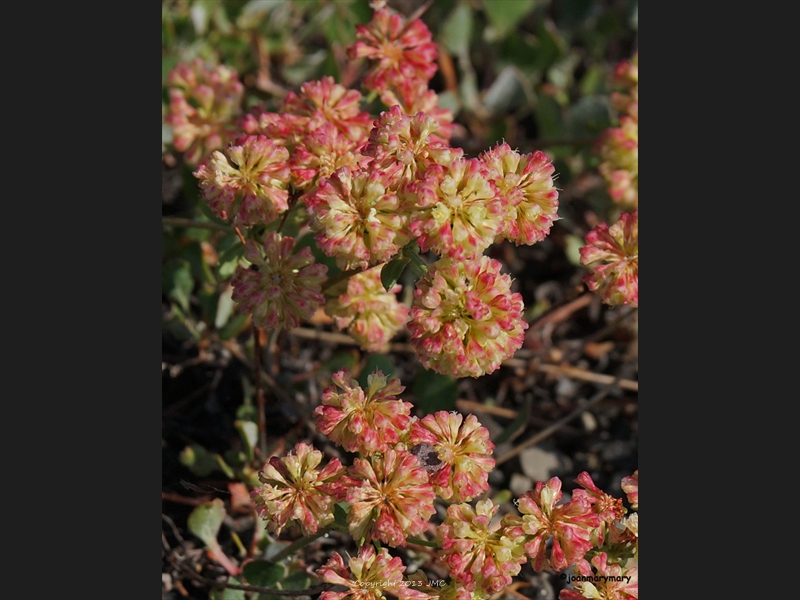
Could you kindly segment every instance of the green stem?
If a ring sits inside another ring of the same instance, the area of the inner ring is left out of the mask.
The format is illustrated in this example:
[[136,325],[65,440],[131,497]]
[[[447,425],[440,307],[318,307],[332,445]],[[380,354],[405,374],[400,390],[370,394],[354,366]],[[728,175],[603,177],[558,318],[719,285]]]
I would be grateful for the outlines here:
[[414,537],[409,537],[405,539],[408,543],[412,543],[418,545],[433,548],[439,548],[439,544],[435,542],[424,540],[420,538]]
[[270,560],[270,562],[276,563],[323,536],[335,529],[335,523],[331,523],[318,530],[315,534],[303,537],[293,542],[275,555]]

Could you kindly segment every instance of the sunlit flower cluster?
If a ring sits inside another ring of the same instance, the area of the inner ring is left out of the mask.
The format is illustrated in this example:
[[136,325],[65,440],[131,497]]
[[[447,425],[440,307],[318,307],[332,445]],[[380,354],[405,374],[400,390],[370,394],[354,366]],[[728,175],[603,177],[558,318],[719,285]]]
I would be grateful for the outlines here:
[[585,496],[574,496],[567,502],[560,502],[562,498],[562,482],[557,476],[546,482],[537,482],[533,491],[526,492],[519,500],[518,505],[522,518],[507,517],[507,523],[511,529],[511,535],[524,536],[524,547],[534,569],[538,572],[548,569],[559,571],[577,563],[593,546],[591,539],[592,532],[601,524],[600,518],[595,514],[589,501]]
[[488,474],[494,469],[495,460],[490,457],[495,445],[490,441],[488,430],[480,424],[474,414],[467,415],[466,419],[459,413],[454,414],[446,411],[438,411],[412,423],[409,441],[414,444],[426,443],[432,445],[443,465],[430,477],[438,496],[452,502],[467,502],[488,490]]
[[410,186],[406,199],[414,208],[409,224],[409,229],[423,251],[431,250],[440,256],[459,260],[478,256],[493,243],[504,227],[506,211],[486,163],[479,159],[458,158],[445,166],[434,164],[427,169],[423,178]]
[[266,521],[268,529],[278,535],[287,524],[299,524],[303,535],[315,534],[322,527],[333,521],[333,503],[344,498],[345,490],[338,482],[346,470],[337,458],[332,458],[322,470],[317,469],[322,459],[322,453],[305,442],[299,442],[293,450],[281,458],[272,457],[259,474],[259,479],[262,485],[253,490],[252,497],[260,516]]
[[329,299],[326,305],[326,312],[332,317],[339,328],[348,332],[364,350],[375,352],[388,352],[390,339],[405,327],[409,310],[407,306],[398,300],[397,295],[403,288],[399,283],[386,291],[381,281],[381,271],[383,267],[379,265],[350,277],[347,282],[347,288],[345,292]]
[[381,7],[374,11],[371,20],[367,25],[356,25],[356,42],[347,49],[348,56],[352,59],[364,57],[371,61],[371,67],[363,82],[363,88],[380,92],[385,90],[389,84],[406,81],[415,81],[427,84],[437,69],[436,61],[437,49],[427,26],[419,19],[408,22],[399,14],[386,7]]
[[346,566],[343,557],[337,552],[333,552],[331,558],[317,570],[317,574],[324,582],[349,588],[344,592],[325,591],[319,596],[320,600],[385,600],[387,591],[394,597],[404,600],[426,600],[432,596],[407,585],[402,585],[405,568],[400,557],[392,557],[386,548],[381,548],[379,553],[371,543],[362,546],[357,556],[350,558]]
[[426,530],[428,521],[435,512],[434,502],[436,495],[427,473],[416,457],[410,451],[389,449],[382,454],[374,454],[367,458],[355,458],[352,465],[348,470],[348,482],[346,500],[351,505],[348,516],[349,533],[359,544],[378,540],[392,547],[405,546],[407,537],[418,535]]
[[315,191],[306,200],[312,219],[310,223],[320,247],[328,256],[335,257],[337,266],[343,269],[366,268],[389,261],[410,239],[406,231],[406,215],[401,212],[398,196],[391,191],[393,180],[400,168],[398,164],[394,170],[353,170],[347,166],[339,168],[329,177],[320,180]]
[[507,144],[503,143],[484,153],[481,158],[490,169],[490,175],[497,188],[503,205],[507,211],[501,231],[497,235],[498,239],[506,239],[518,245],[529,245],[543,240],[549,233],[554,221],[558,219],[558,194],[553,181],[554,166],[548,157],[541,151],[522,155]]
[[440,557],[447,566],[456,585],[468,590],[478,590],[490,594],[496,593],[512,582],[512,578],[520,572],[521,566],[527,559],[518,533],[502,525],[499,519],[494,519],[499,507],[490,500],[486,499],[477,502],[474,508],[466,503],[452,504],[448,507],[446,519],[437,529],[437,536],[441,546]]
[[264,135],[245,137],[224,151],[215,151],[207,164],[202,165],[193,173],[199,180],[200,190],[212,212],[223,220],[233,219],[235,223],[248,226],[271,222],[288,209],[288,186],[290,173],[287,163],[289,156],[286,149]]
[[245,257],[254,268],[239,266],[232,278],[232,297],[241,312],[252,314],[254,323],[259,327],[274,329],[278,327],[292,329],[299,326],[300,322],[311,318],[315,312],[326,301],[321,292],[321,284],[326,279],[327,267],[315,262],[310,249],[306,246],[295,253],[294,238],[270,232],[265,235],[263,245],[249,240],[245,247]]
[[165,81],[169,95],[169,110],[164,122],[172,126],[172,143],[176,150],[184,153],[184,160],[190,165],[197,165],[214,151],[222,148],[238,133],[233,122],[241,111],[241,105],[244,89],[235,70],[223,65],[210,66],[199,58],[189,62],[180,62],[170,72]]
[[385,451],[397,444],[410,425],[411,404],[396,398],[405,389],[397,378],[388,378],[379,370],[367,376],[367,390],[363,389],[347,370],[340,370],[332,376],[332,384],[322,393],[322,404],[313,411],[319,431],[350,452],[359,452],[365,455]]
[[627,305],[638,306],[639,295],[638,284],[638,210],[622,214],[617,222],[610,226],[603,222],[587,233],[584,246],[580,250],[580,262],[591,271],[583,279],[589,289],[597,293],[609,305]]
[[511,277],[501,272],[501,263],[487,256],[481,256],[476,259],[465,261],[442,259],[433,264],[426,275],[417,282],[409,317],[408,327],[413,345],[422,364],[427,368],[458,377],[477,377],[494,371],[522,345],[528,324],[522,317],[523,302],[520,294],[511,291]]

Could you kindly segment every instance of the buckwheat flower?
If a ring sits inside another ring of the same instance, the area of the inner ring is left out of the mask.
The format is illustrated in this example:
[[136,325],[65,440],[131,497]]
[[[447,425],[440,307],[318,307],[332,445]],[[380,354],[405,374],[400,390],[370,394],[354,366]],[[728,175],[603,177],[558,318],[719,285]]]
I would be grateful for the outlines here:
[[638,306],[638,210],[622,214],[617,222],[610,227],[605,223],[600,223],[585,236],[585,244],[580,250],[580,262],[591,271],[584,277],[584,281],[590,290],[600,295],[604,302],[612,306],[623,304]]
[[325,591],[320,595],[319,600],[386,600],[385,591],[389,592],[392,598],[396,597],[402,600],[425,600],[433,596],[403,584],[403,576],[405,568],[400,557],[392,557],[386,548],[381,548],[379,553],[372,544],[366,544],[361,547],[357,556],[349,558],[347,567],[342,557],[338,552],[334,552],[329,560],[317,570],[317,574],[324,582],[349,588],[343,592]]
[[427,529],[429,519],[435,512],[434,501],[436,496],[426,471],[410,451],[389,449],[382,454],[373,454],[369,459],[355,458],[348,472],[348,481],[346,501],[351,505],[348,520],[349,531],[354,540],[368,542],[379,540],[392,547],[405,546],[407,537],[418,535]]
[[455,585],[468,590],[479,590],[490,595],[498,592],[511,583],[513,577],[519,573],[527,559],[519,537],[509,536],[506,528],[502,526],[501,521],[493,519],[499,508],[489,498],[477,502],[475,508],[465,503],[450,505],[443,523],[437,527],[437,537],[441,547],[439,554],[442,561],[446,564]]
[[574,496],[569,502],[558,504],[562,497],[561,480],[557,477],[552,477],[547,483],[537,482],[534,490],[527,492],[519,499],[518,507],[522,517],[519,529],[513,527],[514,533],[523,533],[528,536],[524,545],[526,553],[530,556],[532,565],[535,571],[540,572],[549,568],[558,571],[565,569],[582,559],[588,550],[592,549],[591,532],[601,524],[600,518],[593,512],[592,507],[586,497]]
[[348,58],[355,59],[363,56],[374,63],[363,82],[364,88],[369,90],[384,91],[389,83],[405,80],[415,80],[427,83],[437,71],[437,49],[427,26],[419,19],[406,23],[403,16],[385,7],[374,11],[371,20],[367,25],[356,25],[356,42],[347,48]]
[[348,277],[346,293],[330,298],[326,305],[325,312],[333,318],[337,327],[348,332],[359,344],[364,349],[371,352],[388,352],[390,339],[403,329],[408,317],[408,307],[397,299],[397,295],[402,289],[401,285],[397,284],[387,291],[381,281],[381,272],[383,264]]
[[634,510],[638,510],[638,468],[631,476],[626,476],[622,478],[621,485],[622,490],[626,493],[628,501]]
[[215,215],[224,220],[234,219],[235,223],[249,226],[270,223],[288,209],[288,187],[290,172],[287,164],[289,152],[266,136],[245,136],[239,143],[228,148],[225,152],[215,151],[208,163],[200,166],[193,174],[200,180],[200,190],[210,209]]
[[316,190],[305,199],[312,218],[310,223],[320,247],[328,256],[335,257],[337,266],[347,270],[359,267],[363,269],[389,261],[409,240],[406,230],[406,215],[401,211],[397,195],[390,191],[392,180],[399,168],[392,170],[354,171],[346,166],[339,168],[331,176],[318,181]]
[[197,165],[214,151],[222,148],[232,140],[236,134],[235,119],[240,112],[244,88],[235,70],[223,65],[211,66],[198,58],[188,63],[180,62],[168,75],[165,82],[169,93],[169,112],[164,121],[173,127],[173,146],[180,152],[184,152],[184,160],[191,165]]
[[338,168],[346,166],[356,171],[366,164],[366,160],[357,149],[357,144],[339,131],[333,123],[325,122],[320,126],[305,132],[293,149],[290,161],[290,168],[294,187],[309,194],[315,190],[317,182],[323,178],[330,177]]
[[591,560],[594,570],[584,561],[578,565],[576,578],[583,576],[592,580],[583,581],[577,580],[572,583],[573,587],[562,590],[559,594],[559,600],[582,600],[586,599],[601,600],[631,600],[638,599],[638,568],[636,567],[626,569],[620,565],[608,563],[608,557],[606,553],[600,553]]
[[627,511],[624,507],[620,498],[616,498],[610,495],[598,488],[587,471],[582,471],[575,480],[583,489],[576,489],[573,493],[573,497],[585,497],[592,506],[593,510],[600,518],[605,523],[609,524],[616,520],[621,519]]
[[327,122],[333,123],[345,136],[358,143],[366,140],[373,119],[369,113],[361,110],[360,104],[362,96],[358,90],[348,89],[337,83],[331,76],[326,76],[319,80],[306,82],[300,87],[300,94],[290,91],[281,103],[280,112],[293,114],[302,118],[301,123],[308,129],[318,127]]
[[295,148],[307,133],[308,117],[285,112],[280,113],[267,110],[263,105],[257,105],[250,108],[246,114],[239,120],[239,126],[244,135],[263,135],[271,139],[277,145],[285,147],[291,156]]
[[624,209],[638,208],[638,121],[629,116],[622,116],[619,127],[606,129],[598,140],[598,154],[600,158],[598,170],[608,185],[609,194],[614,201]]
[[397,378],[387,378],[379,369],[368,375],[366,392],[347,370],[340,370],[332,376],[332,384],[323,392],[321,405],[315,407],[314,414],[318,430],[349,452],[357,452],[366,455],[385,451],[400,441],[401,437],[410,425],[411,404],[396,398],[405,389]]
[[410,340],[424,368],[459,377],[478,377],[496,370],[502,362],[522,346],[525,331],[528,326],[522,315],[523,306],[522,295],[511,292],[511,277],[501,272],[501,263],[487,256],[463,261],[441,259],[429,267],[428,273],[417,281],[414,297],[409,314],[408,329],[411,335]]
[[322,453],[305,442],[299,442],[284,458],[272,457],[259,474],[259,479],[262,485],[254,489],[251,494],[259,515],[267,521],[267,528],[277,536],[287,524],[299,524],[303,535],[311,535],[334,520],[333,503],[344,499],[344,488],[337,482],[345,472],[345,468],[337,458],[332,458],[322,470],[317,469],[322,459]]
[[488,431],[472,413],[465,418],[459,413],[453,414],[447,411],[439,411],[428,415],[412,424],[411,428],[410,441],[414,444],[426,443],[432,445],[443,464],[430,478],[437,495],[451,502],[468,502],[488,490],[488,474],[494,469],[495,461],[491,456],[495,446],[490,440]]
[[440,256],[460,260],[478,256],[495,241],[496,236],[501,232],[506,215],[506,211],[499,196],[490,172],[482,160],[460,158],[443,167],[434,165],[427,169],[425,177],[410,186],[409,195],[415,198],[416,210],[410,218],[409,229],[423,251],[431,250]]
[[405,114],[412,115],[422,112],[427,116],[433,118],[439,125],[438,129],[431,134],[431,140],[437,142],[448,144],[455,130],[453,111],[439,106],[439,97],[437,93],[429,88],[426,82],[406,79],[394,82],[381,93],[381,100],[386,106],[391,107],[398,105]]
[[297,327],[302,320],[310,319],[325,300],[321,290],[321,285],[327,275],[327,266],[315,262],[310,248],[305,247],[293,254],[294,238],[268,231],[261,246],[252,241],[246,243],[244,256],[256,269],[238,267],[232,278],[233,291],[232,298],[240,311],[252,314],[254,325],[267,329],[283,328],[290,329]]
[[555,188],[553,180],[554,166],[547,156],[541,151],[523,155],[513,149],[505,142],[485,152],[480,157],[490,169],[501,199],[507,210],[503,228],[499,233],[496,242],[504,238],[518,245],[531,245],[544,239],[549,233],[554,221],[558,219],[558,192]]
[[448,164],[454,155],[449,145],[433,141],[432,136],[439,126],[436,120],[420,112],[410,116],[404,113],[399,105],[381,113],[374,123],[368,141],[362,153],[375,159],[375,165],[380,168],[386,168],[398,163],[404,166],[403,176],[408,183],[413,181],[426,170],[431,163]]

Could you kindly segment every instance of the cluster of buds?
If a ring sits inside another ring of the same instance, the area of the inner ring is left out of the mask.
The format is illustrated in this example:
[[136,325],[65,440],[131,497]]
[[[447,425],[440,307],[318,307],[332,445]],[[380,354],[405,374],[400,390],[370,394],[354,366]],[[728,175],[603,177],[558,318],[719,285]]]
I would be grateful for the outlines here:
[[[594,598],[625,600],[638,597],[638,513],[629,514],[622,501],[598,488],[587,471],[575,479],[577,486],[568,502],[562,499],[562,481],[556,477],[539,483],[515,502],[520,514],[499,514],[500,506],[484,496],[489,489],[488,475],[496,465],[488,430],[472,415],[441,411],[420,418],[413,415],[413,405],[398,396],[405,390],[398,380],[376,371],[369,375],[364,390],[346,369],[335,373],[314,413],[317,430],[342,449],[355,455],[348,467],[334,457],[321,469],[322,453],[303,441],[283,457],[272,457],[259,476],[261,483],[251,495],[269,531],[278,535],[288,526],[297,526],[303,535],[313,536],[326,526],[337,526],[352,537],[360,551],[347,562],[337,551],[316,573],[322,581],[348,588],[347,592],[326,591],[321,598],[336,600],[352,597],[382,599],[384,590],[404,599],[485,599],[507,587],[527,562],[536,572],[574,570],[585,576],[595,574],[606,577],[575,579],[580,582],[562,592],[561,599]],[[448,586],[408,585],[401,559],[388,550],[413,544],[430,531],[435,535],[438,557],[449,571]],[[631,508],[638,511],[638,471],[621,482]],[[431,525],[436,501],[449,504],[441,524]],[[337,503],[344,509],[342,523],[334,518]]]
[[[436,70],[437,47],[428,28],[418,16],[408,19],[377,1],[370,22],[357,26],[355,42],[346,50],[350,58],[367,64],[359,89],[348,89],[329,77],[307,82],[285,96],[274,112],[259,104],[235,119],[236,135],[196,136],[198,165],[194,171],[203,197],[214,215],[236,227],[248,249],[232,281],[237,309],[253,315],[257,326],[292,328],[322,309],[366,351],[387,352],[392,338],[406,329],[423,366],[456,377],[478,377],[494,371],[521,346],[528,323],[523,319],[523,300],[499,262],[483,255],[492,244],[504,242],[527,246],[544,240],[559,215],[553,163],[543,152],[521,153],[503,142],[474,158],[465,157],[462,149],[450,145],[454,115],[438,105],[438,96],[428,86]],[[182,64],[171,78],[175,98],[202,86],[178,82],[212,80],[217,86],[203,88],[211,107],[227,107],[227,118],[232,120],[236,74],[229,70],[205,71],[191,79]],[[291,247],[292,237],[280,233],[291,211],[293,225],[312,235],[319,249],[352,279],[345,288],[320,281],[339,274],[314,263],[310,254]],[[416,269],[411,306],[400,303],[398,279],[410,261]],[[387,107],[374,116],[362,108],[366,103],[362,92],[377,95]],[[221,108],[203,112],[212,114],[220,126]],[[220,148],[221,140],[230,138],[230,144]]]

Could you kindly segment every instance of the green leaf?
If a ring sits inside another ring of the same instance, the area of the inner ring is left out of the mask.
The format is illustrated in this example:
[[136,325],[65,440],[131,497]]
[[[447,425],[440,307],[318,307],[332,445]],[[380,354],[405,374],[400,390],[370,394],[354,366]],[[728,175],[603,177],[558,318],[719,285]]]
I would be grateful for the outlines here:
[[240,261],[244,254],[244,246],[237,241],[235,244],[224,250],[219,257],[219,262],[217,268],[217,275],[221,281],[231,278],[234,273]]
[[409,258],[400,253],[400,254],[384,265],[381,270],[381,282],[387,292],[396,284],[406,267],[410,262]]
[[215,329],[219,330],[227,324],[233,312],[235,304],[232,298],[233,287],[228,286],[223,292],[219,294],[214,322]]
[[556,99],[548,95],[540,94],[536,111],[536,121],[540,133],[540,137],[544,138],[557,139],[565,137],[565,128],[561,108]]
[[348,531],[348,516],[351,505],[344,501],[340,501],[334,505],[334,523],[341,531]]
[[194,282],[190,262],[183,260],[173,260],[162,266],[162,293],[177,302],[184,311],[188,311],[190,296],[194,287]]
[[252,461],[254,457],[254,448],[257,446],[259,433],[257,423],[246,420],[237,420],[234,424],[240,436],[246,447],[247,459]]
[[284,590],[300,590],[307,589],[311,584],[311,579],[305,571],[301,570],[295,570],[280,582],[280,588]]
[[490,22],[495,30],[495,39],[503,38],[510,31],[528,14],[532,11],[536,3],[536,0],[484,0],[482,4],[486,12]]
[[218,547],[217,537],[220,527],[224,519],[225,513],[224,502],[218,498],[200,505],[195,508],[189,516],[187,523],[189,529],[193,534],[204,542],[207,547]]
[[179,457],[180,463],[190,469],[196,475],[200,477],[205,477],[220,468],[215,455],[204,448],[204,447],[197,444],[191,444],[183,449]]
[[265,560],[255,560],[246,564],[242,571],[244,577],[250,585],[272,588],[286,576],[287,570],[283,564],[270,562]]
[[441,31],[441,36],[442,42],[451,53],[457,55],[468,52],[473,28],[473,13],[471,8],[467,3],[462,3],[457,6],[448,17],[442,26]]
[[[239,590],[228,588],[222,589],[213,589],[209,595],[210,600],[245,600],[245,594],[244,590]],[[228,581],[234,584],[241,584],[242,582],[237,577],[231,577]]]
[[443,410],[451,411],[455,409],[458,396],[456,380],[452,376],[440,374],[423,368],[418,374],[413,386],[413,391],[415,398],[415,406],[425,413],[428,414]]

